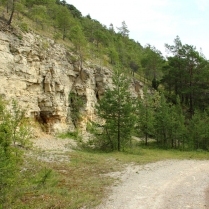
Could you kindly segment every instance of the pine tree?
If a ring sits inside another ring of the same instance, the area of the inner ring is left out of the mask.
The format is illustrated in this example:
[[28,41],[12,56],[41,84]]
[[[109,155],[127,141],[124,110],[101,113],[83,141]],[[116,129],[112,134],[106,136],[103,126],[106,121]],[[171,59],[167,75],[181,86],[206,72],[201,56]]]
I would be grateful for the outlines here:
[[128,37],[129,35],[129,31],[127,26],[124,20],[122,23],[122,26],[117,28],[119,32],[119,34],[120,34],[124,37]]
[[159,106],[156,108],[155,119],[155,133],[157,140],[158,143],[160,144],[164,147],[168,147],[169,145],[170,136],[169,132],[173,131],[171,129],[172,127],[170,115],[170,109],[168,103],[167,103],[165,98],[164,95],[161,95]]
[[138,111],[137,117],[138,119],[138,124],[139,132],[143,134],[145,139],[145,143],[147,146],[149,136],[153,136],[154,132],[154,109],[151,92],[148,92],[146,88],[144,91],[144,97],[138,103],[137,109]]
[[100,135],[102,142],[102,146],[108,149],[121,151],[122,148],[123,150],[129,141],[130,143],[132,132],[135,124],[134,105],[130,93],[128,89],[129,85],[129,82],[126,76],[122,74],[117,70],[114,74],[113,79],[113,85],[114,85],[112,89],[107,89],[104,95],[100,101],[97,107],[97,112],[100,118],[104,120],[104,123],[102,127],[102,132]]
[[188,140],[189,138],[188,144],[190,149],[196,149],[194,150],[201,149],[207,150],[209,146],[209,133],[208,126],[209,118],[206,112],[195,111],[193,118],[190,120],[188,128]]
[[177,95],[179,95],[181,103],[187,107],[190,118],[192,117],[196,108],[200,108],[203,110],[206,108],[209,100],[208,91],[208,75],[209,71],[208,70],[209,64],[207,60],[203,56],[203,55],[198,52],[194,46],[186,44],[183,46],[178,36],[174,41],[176,45],[172,46],[166,44],[166,49],[174,55],[166,58],[168,59],[165,69],[165,73],[162,81],[169,93],[170,98],[175,99]]

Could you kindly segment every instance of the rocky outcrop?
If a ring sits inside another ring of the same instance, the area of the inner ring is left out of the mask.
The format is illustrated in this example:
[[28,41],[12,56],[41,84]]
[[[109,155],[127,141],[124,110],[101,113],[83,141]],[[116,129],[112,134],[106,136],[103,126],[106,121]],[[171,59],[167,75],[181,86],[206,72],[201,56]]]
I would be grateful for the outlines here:
[[[47,131],[62,131],[72,129],[74,128],[75,124],[71,117],[71,110],[69,98],[70,93],[72,92],[83,99],[84,104],[80,110],[82,117],[79,125],[81,129],[85,130],[86,121],[94,119],[95,115],[94,107],[98,100],[102,95],[107,87],[111,84],[111,70],[99,67],[98,66],[90,67],[86,63],[81,70],[79,66],[75,61],[75,55],[71,54],[65,47],[55,43],[54,41],[31,33],[23,34],[19,38],[13,34],[0,31],[0,85],[1,83],[0,94],[2,95],[7,99],[16,99],[23,108],[27,110],[27,116],[35,119],[43,123],[47,127]],[[139,92],[140,88],[137,87]]]

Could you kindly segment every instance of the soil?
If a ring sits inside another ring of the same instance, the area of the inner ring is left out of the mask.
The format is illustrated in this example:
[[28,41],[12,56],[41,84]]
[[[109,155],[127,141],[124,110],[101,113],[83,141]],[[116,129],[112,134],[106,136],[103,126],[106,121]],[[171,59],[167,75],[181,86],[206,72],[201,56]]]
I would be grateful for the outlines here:
[[111,176],[119,179],[118,183],[111,188],[111,192],[109,196],[97,209],[187,209],[185,208],[194,209],[204,209],[209,208],[209,161],[185,160],[170,160],[166,161],[162,161],[139,166],[130,165],[122,172],[110,173]]
[[[69,155],[66,155],[66,153],[71,152],[73,152],[73,149],[76,148],[77,144],[76,141],[75,141],[71,139],[63,139],[57,138],[47,134],[42,133],[39,137],[32,140],[31,141],[33,145],[33,151],[28,153],[28,155],[33,155],[37,160],[47,162],[52,162],[50,163],[57,162],[65,162],[63,161],[69,162],[70,160]],[[39,152],[34,152],[35,150]]]

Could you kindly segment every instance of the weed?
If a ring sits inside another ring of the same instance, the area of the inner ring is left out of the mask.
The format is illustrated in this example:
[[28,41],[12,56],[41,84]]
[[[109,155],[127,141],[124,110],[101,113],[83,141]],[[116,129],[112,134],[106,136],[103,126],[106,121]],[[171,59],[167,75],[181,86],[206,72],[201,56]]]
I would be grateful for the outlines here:
[[73,139],[79,141],[81,140],[81,136],[79,135],[79,131],[77,130],[73,132],[69,132],[61,133],[57,134],[57,137],[63,139]]
[[20,28],[22,32],[26,32],[27,33],[29,31],[27,23],[21,22],[19,25]]

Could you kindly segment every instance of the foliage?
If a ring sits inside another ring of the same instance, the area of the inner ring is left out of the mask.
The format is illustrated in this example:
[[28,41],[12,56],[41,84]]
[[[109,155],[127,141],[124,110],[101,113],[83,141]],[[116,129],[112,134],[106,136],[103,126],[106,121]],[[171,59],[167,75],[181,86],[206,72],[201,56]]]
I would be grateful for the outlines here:
[[143,134],[143,136],[145,139],[145,143],[147,146],[148,142],[148,138],[154,136],[154,114],[154,103],[153,101],[154,97],[153,99],[150,91],[149,93],[147,89],[144,89],[144,94],[143,99],[140,99],[137,103],[137,122],[138,120],[137,127],[137,131],[135,132],[140,132],[138,133]]
[[71,39],[75,46],[75,50],[79,57],[80,67],[81,68],[83,67],[83,63],[86,52],[87,41],[86,40],[81,27],[77,25],[76,24],[73,28],[72,26],[71,33]]
[[76,131],[63,133],[58,134],[58,137],[64,139],[75,139],[76,140],[81,139],[80,134],[79,136],[79,132],[77,129]]
[[176,106],[175,106],[166,102],[164,95],[162,95],[161,98],[159,106],[156,108],[155,119],[155,129],[156,133],[155,133],[157,140],[160,145],[165,147],[168,148],[179,148],[184,147],[184,137],[186,133],[185,124],[185,119],[180,107],[178,103]]
[[207,60],[198,52],[197,52],[195,47],[187,44],[183,45],[178,36],[174,41],[174,45],[165,45],[168,51],[174,55],[169,57],[168,56],[168,61],[165,68],[164,76],[162,82],[165,86],[165,87],[170,97],[173,101],[178,94],[182,105],[186,105],[189,114],[191,118],[196,108],[204,110],[207,106],[209,99],[208,88],[209,90],[208,82],[209,64]]
[[108,55],[110,59],[110,63],[114,65],[118,63],[119,59],[119,56],[117,51],[114,47],[110,47],[109,50]]
[[208,127],[209,117],[207,113],[205,112],[195,111],[194,115],[190,121],[189,120],[188,131],[189,132],[188,137],[189,139],[188,144],[189,142],[188,147],[189,145],[191,150],[192,149],[199,150],[197,149],[208,150],[209,148],[209,132]]
[[81,12],[74,6],[70,4],[67,4],[67,7],[71,12],[74,18],[81,18],[82,16]]
[[21,22],[23,23],[19,24],[20,29],[24,32],[29,32],[29,31],[27,23]]
[[19,147],[26,147],[30,134],[24,119],[24,112],[21,110],[16,101],[13,100],[11,103],[11,111],[6,110],[8,107],[4,101],[0,97],[0,172],[1,176],[0,181],[0,206],[4,208],[4,205],[11,201],[15,197],[10,195],[9,191],[16,183],[16,179],[18,178],[21,162],[22,157],[22,153]]
[[128,37],[129,33],[128,27],[127,26],[124,20],[122,23],[122,26],[117,28],[119,32],[119,34],[120,34],[124,37]]
[[84,98],[73,92],[72,91],[69,95],[70,112],[71,117],[73,122],[75,126],[76,127],[77,127],[79,123],[81,118],[81,114],[80,112],[83,108],[85,104],[85,98]]
[[62,34],[63,41],[69,34],[68,33],[72,23],[72,17],[70,13],[69,13],[67,8],[65,7],[60,7],[57,13],[57,15],[56,19],[58,28],[61,30]]
[[135,123],[134,107],[133,100],[128,89],[129,85],[129,82],[124,74],[121,74],[119,70],[117,69],[113,76],[113,85],[114,85],[112,89],[107,89],[104,95],[96,108],[98,114],[100,118],[104,120],[103,123],[98,131],[99,133],[99,139],[104,150],[108,148],[112,150],[116,150],[120,151],[126,147],[128,142],[132,143],[131,142],[131,137]]
[[42,29],[44,29],[44,24],[48,23],[47,22],[48,17],[47,14],[47,10],[46,6],[42,5],[35,5],[31,8],[30,12],[31,18],[36,22],[37,26],[40,25],[41,25]]
[[160,80],[161,79],[163,74],[162,71],[165,62],[163,57],[160,51],[150,45],[147,45],[144,49],[144,55],[142,59],[142,65],[144,72],[146,78],[156,83],[152,86],[154,86],[156,90],[157,88],[156,82]]
[[38,177],[36,177],[36,181],[35,182],[37,185],[37,187],[43,187],[45,186],[47,182],[50,178],[52,174],[52,170],[50,169],[44,168],[39,174],[38,172]]

